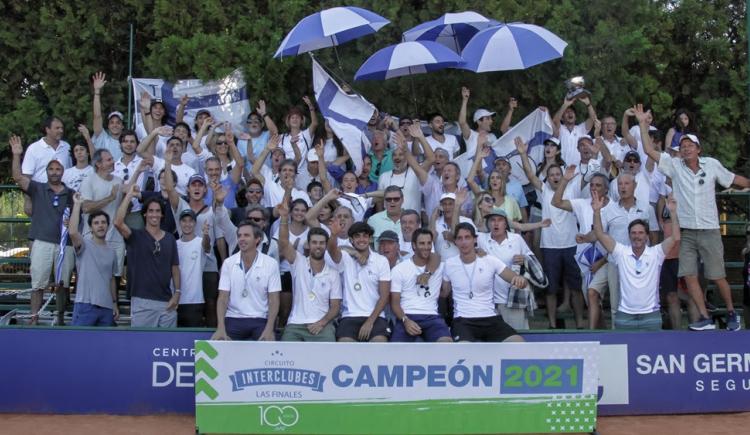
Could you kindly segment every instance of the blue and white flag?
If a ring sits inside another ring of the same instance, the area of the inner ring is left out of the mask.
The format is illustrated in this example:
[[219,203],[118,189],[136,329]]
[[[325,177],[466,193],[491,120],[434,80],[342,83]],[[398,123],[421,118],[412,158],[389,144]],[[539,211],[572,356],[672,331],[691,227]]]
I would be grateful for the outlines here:
[[514,141],[515,137],[521,137],[528,145],[528,153],[534,163],[538,163],[542,161],[544,157],[544,141],[553,135],[552,121],[548,112],[537,108],[509,130],[492,144],[492,148],[497,157],[505,157],[509,159],[512,167],[512,176],[517,179],[524,185],[529,182],[523,170],[521,160],[516,149]]
[[246,118],[250,112],[249,99],[245,86],[245,81],[239,68],[223,79],[204,83],[196,79],[181,80],[175,83],[167,82],[161,79],[133,78],[133,90],[135,103],[135,126],[141,122],[140,106],[136,103],[140,100],[142,92],[147,91],[153,99],[160,99],[167,108],[167,123],[174,126],[177,107],[183,95],[187,95],[189,99],[184,114],[183,121],[193,128],[195,117],[199,111],[204,109],[210,111],[211,115],[216,122],[231,122],[234,132],[241,132],[245,124]]
[[[319,64],[313,57],[312,61],[313,71],[313,85],[318,106],[333,131],[343,144],[352,159],[356,172],[362,168],[363,154],[369,150],[369,141],[365,140],[364,131],[376,108],[359,94],[353,93],[346,93],[326,71]],[[363,149],[363,141],[367,144]]]

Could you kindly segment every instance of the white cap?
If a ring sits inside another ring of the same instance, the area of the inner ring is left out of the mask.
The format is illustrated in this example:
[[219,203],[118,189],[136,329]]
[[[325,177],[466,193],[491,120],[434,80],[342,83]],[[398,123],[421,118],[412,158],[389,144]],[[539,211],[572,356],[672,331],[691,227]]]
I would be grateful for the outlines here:
[[108,120],[112,118],[114,116],[116,116],[120,118],[120,120],[124,120],[124,117],[122,113],[118,111],[114,111],[109,114],[107,118]]
[[551,142],[555,145],[559,147],[561,146],[560,141],[557,137],[551,136],[544,140],[544,144],[548,143],[546,142]]
[[485,109],[481,108],[477,110],[476,110],[473,116],[473,118],[474,122],[478,122],[481,118],[489,116],[495,116],[496,114],[495,112],[491,112]]
[[445,199],[451,199],[455,201],[456,197],[455,193],[445,192],[447,193],[443,193],[440,198],[440,202],[441,202]]
[[315,149],[309,149],[307,153],[307,161],[310,162],[318,162],[319,160],[317,153],[316,154]]
[[700,142],[697,136],[693,134],[684,134],[680,139],[679,143],[681,144],[684,140],[689,140],[696,144],[700,146]]

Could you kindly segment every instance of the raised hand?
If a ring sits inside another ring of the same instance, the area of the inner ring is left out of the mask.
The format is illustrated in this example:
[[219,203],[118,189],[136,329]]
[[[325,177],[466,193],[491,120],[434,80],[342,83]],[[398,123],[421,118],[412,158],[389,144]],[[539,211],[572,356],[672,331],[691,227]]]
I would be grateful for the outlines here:
[[106,85],[106,75],[102,72],[101,71],[96,73],[92,76],[93,87],[95,92],[98,93],[100,92],[102,88]]
[[278,148],[281,138],[281,136],[277,134],[274,134],[269,140],[266,145],[266,147],[269,151],[273,151],[274,149]]
[[643,110],[643,104],[637,104],[632,108],[633,114],[639,122],[639,123],[646,122],[647,122],[647,114],[648,113]]
[[510,97],[509,99],[508,106],[509,110],[513,110],[517,108],[518,104],[517,99],[513,97]]
[[523,141],[522,138],[517,136],[514,140],[514,143],[518,152],[523,155],[527,154],[528,148],[528,144]]
[[19,155],[23,154],[23,147],[20,136],[15,135],[11,135],[9,139],[9,144],[11,148],[11,151],[13,155]]
[[598,119],[594,119],[594,137],[596,138],[600,136],[601,130],[601,121]]
[[224,125],[224,132],[226,140],[228,144],[233,144],[235,139],[234,134],[232,130],[232,126],[230,122],[225,122]]
[[468,100],[470,97],[470,89],[466,87],[462,87],[461,90],[462,99],[464,100]]
[[73,201],[75,205],[81,205],[83,202],[83,198],[79,191],[73,194]]
[[676,216],[677,206],[677,202],[674,197],[672,193],[670,193],[667,198],[667,208],[669,209],[671,217],[672,216]]
[[303,102],[307,105],[310,110],[313,110],[314,108],[313,103],[312,105],[311,99],[307,96],[303,96],[302,98]]
[[173,128],[172,127],[167,125],[163,125],[156,128],[155,131],[156,131],[158,135],[167,137],[172,136],[173,132]]
[[570,181],[574,178],[576,177],[576,165],[570,165],[566,167],[564,175],[564,179],[569,182]]
[[460,207],[463,205],[467,198],[468,194],[468,189],[465,187],[457,190],[456,193],[455,207]]
[[263,99],[259,99],[261,100],[258,100],[256,110],[261,117],[263,117],[267,114],[266,103]]
[[185,107],[187,104],[189,100],[189,97],[186,95],[182,95],[180,101],[179,105]]
[[592,199],[591,203],[593,211],[596,212],[600,211],[603,208],[604,204],[604,197],[600,196],[597,192],[592,192]]
[[90,133],[87,127],[83,124],[79,124],[77,127],[77,129],[82,136],[87,140],[90,139]]
[[213,183],[216,184],[211,186],[213,191],[214,199],[216,204],[223,204],[225,199],[229,193],[227,189],[222,186],[218,183]]
[[581,97],[579,100],[587,106],[591,104],[590,99],[589,97],[585,96],[586,97]]
[[393,134],[394,140],[397,146],[403,150],[406,151],[406,139],[401,130],[395,130],[397,131]]
[[423,138],[424,136],[419,120],[414,119],[412,123],[408,128],[409,133],[412,137],[417,138]]
[[140,106],[143,112],[148,112],[150,109],[151,100],[151,96],[148,91],[144,91],[141,93],[141,97],[139,101]]
[[289,205],[287,201],[283,201],[277,206],[277,210],[280,217],[284,218],[288,218],[288,217],[290,213],[290,209]]

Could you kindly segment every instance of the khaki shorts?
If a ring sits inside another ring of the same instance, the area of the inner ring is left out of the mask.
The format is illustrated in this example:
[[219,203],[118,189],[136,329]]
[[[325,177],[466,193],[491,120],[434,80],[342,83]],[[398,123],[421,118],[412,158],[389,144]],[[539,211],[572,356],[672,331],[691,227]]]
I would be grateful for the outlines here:
[[679,264],[678,277],[698,276],[698,263],[699,259],[703,261],[705,277],[710,280],[725,278],[726,276],[724,261],[724,252],[720,229],[704,230],[681,229],[681,236],[679,252]]
[[[60,251],[59,244],[36,240],[32,242],[30,257],[30,265],[31,285],[32,289],[44,289],[48,287],[51,281],[52,271],[56,272],[57,260]],[[75,263],[75,253],[72,246],[66,246],[62,269],[61,278],[65,287],[69,287],[70,279]]]
[[600,268],[594,275],[591,282],[586,290],[583,291],[584,297],[588,306],[589,303],[588,298],[588,289],[594,289],[600,296],[600,300],[603,300],[607,290],[609,290],[611,309],[612,313],[616,312],[619,302],[619,277],[616,264],[610,263],[608,263]]

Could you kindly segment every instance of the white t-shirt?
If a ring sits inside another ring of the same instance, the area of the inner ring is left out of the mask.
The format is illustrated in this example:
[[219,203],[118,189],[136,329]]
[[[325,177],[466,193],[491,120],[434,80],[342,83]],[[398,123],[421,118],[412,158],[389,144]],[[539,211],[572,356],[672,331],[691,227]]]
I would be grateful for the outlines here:
[[[309,227],[305,227],[304,231],[298,235],[293,234],[291,230],[289,232],[289,244],[294,247],[298,254],[297,259],[304,254],[304,247],[307,240],[307,236],[309,231]],[[272,226],[271,230],[272,238],[279,240],[280,220],[276,220]],[[279,267],[281,272],[287,272],[292,270],[290,263],[285,259],[281,259]]]
[[[528,256],[533,254],[520,234],[508,232],[506,239],[499,243],[493,239],[489,233],[480,233],[478,236],[478,246],[490,255],[500,260],[509,267],[516,273],[520,272],[520,265],[513,265],[513,257],[516,255]],[[499,275],[495,275],[494,292],[493,302],[496,304],[506,304],[508,300],[508,292],[511,284],[503,280]]]
[[[211,247],[210,252],[206,254],[206,259],[204,264],[203,271],[208,272],[219,272],[218,263],[214,253],[214,247],[217,239],[224,237],[223,231],[215,225],[214,212],[212,207],[206,207],[197,217],[195,227],[196,234],[202,234],[202,230],[204,223],[208,223],[209,229],[209,235]],[[188,203],[181,198],[177,207],[173,212],[175,218],[177,230],[181,237],[182,233],[179,221],[179,216],[182,211],[187,209],[191,209]],[[197,213],[199,210],[192,210]]]
[[218,287],[220,291],[226,291],[230,292],[226,317],[239,318],[257,318],[266,319],[268,315],[268,294],[281,291],[280,275],[277,262],[267,255],[257,252],[255,260],[249,270],[245,271],[241,258],[241,253],[233,254],[223,263]]
[[293,303],[288,322],[290,324],[307,324],[314,323],[322,319],[329,311],[331,299],[342,300],[342,287],[339,273],[325,263],[322,271],[313,275],[309,257],[299,254],[292,265],[293,289]]
[[[273,178],[265,178],[264,186],[264,194],[262,200],[262,204],[266,207],[273,207],[282,202],[285,192],[284,188],[279,183],[273,182]],[[306,192],[293,187],[292,189],[291,196],[292,201],[299,199],[305,200],[309,207],[312,207],[312,202]]]
[[659,310],[659,283],[661,268],[665,258],[665,254],[660,244],[652,247],[646,247],[640,258],[636,258],[633,252],[632,247],[617,243],[615,248],[610,257],[617,265],[620,289],[620,299],[618,310],[628,314],[646,314]]
[[[154,147],[154,155],[160,158],[163,158],[166,150],[168,140],[170,136],[157,135],[156,139],[156,143]],[[135,131],[139,142],[143,140],[148,136],[148,132],[147,132],[143,123],[139,123],[136,127]]]
[[[444,216],[440,216],[436,221],[435,227],[437,234],[434,245],[437,252],[443,260],[459,255],[459,251],[455,243],[447,241],[442,233],[451,229],[445,222]],[[459,216],[459,223],[469,223],[476,229],[475,225],[470,219],[463,216]]]
[[196,236],[191,241],[186,242],[179,238],[176,242],[180,264],[179,266],[180,272],[181,291],[179,304],[199,304],[204,303],[202,279],[203,270],[207,257],[202,248],[202,238]]
[[401,307],[405,314],[426,315],[438,315],[438,300],[443,279],[443,272],[444,266],[442,263],[429,278],[427,288],[423,287],[417,283],[417,277],[425,272],[427,266],[418,266],[410,259],[401,262],[395,266],[391,272],[391,293],[400,293],[401,297],[400,303]]
[[475,261],[470,264],[464,264],[459,255],[445,261],[443,280],[451,283],[454,306],[454,318],[480,318],[497,316],[493,300],[494,296],[494,275],[502,273],[506,266],[503,262],[491,255],[483,257],[476,257]]
[[33,181],[44,183],[48,181],[46,172],[46,168],[49,162],[53,160],[60,162],[65,170],[72,166],[72,160],[70,156],[70,145],[66,142],[61,140],[55,150],[41,138],[37,141],[33,143],[26,149],[22,163],[21,168],[22,173],[31,177]]
[[[361,266],[350,254],[341,251],[341,260],[335,267],[343,275],[343,292],[342,317],[367,317],[371,315],[380,297],[379,288],[379,281],[391,281],[391,270],[387,258],[370,250],[367,265]],[[380,312],[379,316],[384,317],[384,313]]]
[[[558,249],[576,246],[575,236],[577,232],[576,219],[572,213],[552,206],[551,201],[555,191],[550,187],[548,183],[543,183],[540,203],[542,206],[542,219],[551,219],[552,223],[549,227],[542,228],[541,233],[541,239],[540,248]],[[576,196],[571,190],[570,183],[566,188],[563,199],[571,199]]]
[[390,186],[397,186],[402,189],[404,200],[402,206],[402,210],[410,209],[420,212],[422,207],[421,186],[419,179],[412,168],[407,166],[407,170],[399,174],[394,174],[392,170],[381,174],[378,180],[378,190],[384,190]]
[[[427,141],[433,149],[433,151],[438,148],[444,149],[448,152],[451,157],[456,157],[460,150],[460,146],[455,136],[448,134],[444,134],[445,142],[440,142],[432,136],[427,136],[426,139]],[[421,145],[420,148],[421,151]]]
[[578,139],[583,136],[587,135],[589,130],[586,127],[586,122],[584,121],[570,130],[564,125],[560,124],[559,136],[561,147],[561,156],[568,166],[572,164],[578,165],[580,161],[580,154],[578,150]]
[[[473,157],[476,153],[477,143],[479,137],[479,133],[475,130],[471,130],[469,138],[465,139],[466,149],[466,154]],[[488,133],[487,140],[491,146],[497,139],[494,133]]]
[[[196,173],[195,169],[184,163],[177,165],[172,164],[170,167],[175,173],[177,175],[177,179],[175,183],[175,189],[181,196],[185,196],[187,193],[187,189],[189,178]],[[155,177],[158,179],[158,175],[161,170],[165,168],[165,163],[164,159],[155,156],[154,159],[153,169]]]
[[[312,133],[309,128],[300,132],[300,138],[297,144],[301,155],[300,166],[306,163],[306,159],[307,151],[314,146],[312,139],[313,131]],[[286,159],[294,159],[294,153],[291,140],[292,136],[288,133],[284,133],[281,137],[280,147],[284,150]]]
[[89,165],[82,169],[80,169],[74,166],[70,168],[65,170],[63,174],[62,181],[66,186],[75,191],[78,192],[82,183],[86,178],[91,176],[94,172],[93,167]]
[[616,161],[622,161],[626,153],[633,149],[619,137],[615,136],[614,140],[610,142],[602,136],[601,138],[604,143],[607,147],[612,157]]
[[[573,213],[577,219],[580,233],[585,235],[593,230],[593,211],[590,200],[578,198],[569,200]],[[577,244],[576,258],[586,249],[590,246],[590,243]],[[598,241],[596,243],[597,248],[602,255],[606,255],[606,250]],[[603,210],[612,206],[613,202],[610,200]],[[589,269],[583,266],[579,263],[582,271]],[[606,214],[606,211],[602,211],[603,215]]]
[[[367,211],[372,207],[373,199],[352,193],[347,193],[337,200],[339,204],[350,209],[352,212],[353,222],[362,222]],[[357,205],[352,201],[357,201]],[[348,198],[352,198],[352,200],[346,199]]]
[[[123,184],[120,178],[113,176],[111,180],[107,180],[101,177],[94,172],[81,183],[80,190],[81,195],[84,200],[94,201],[98,201],[110,196],[114,187],[119,188]],[[110,225],[107,232],[106,241],[123,242],[122,236],[112,223],[114,219],[117,209],[122,199],[122,192],[118,191],[115,199],[101,209],[110,216]],[[85,235],[89,233],[90,229],[87,222],[89,214],[83,214],[82,219],[84,225],[82,234]]]

